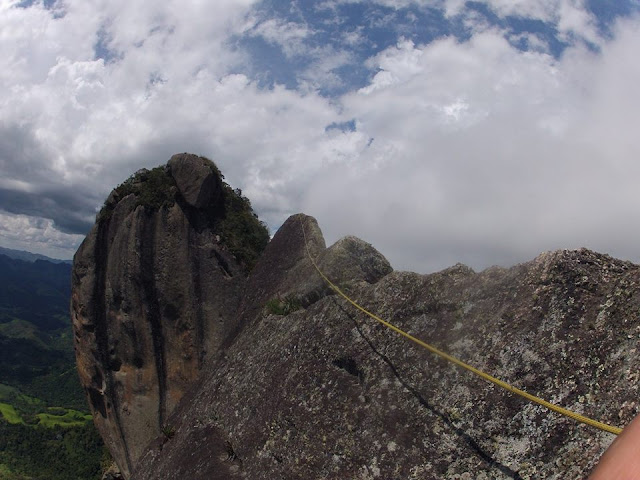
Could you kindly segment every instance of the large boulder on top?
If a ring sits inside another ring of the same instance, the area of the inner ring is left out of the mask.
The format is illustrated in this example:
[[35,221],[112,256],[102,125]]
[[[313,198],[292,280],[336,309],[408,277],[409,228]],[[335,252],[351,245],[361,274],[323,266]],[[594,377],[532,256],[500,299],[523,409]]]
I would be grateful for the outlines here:
[[185,153],[173,155],[168,163],[169,170],[181,195],[188,204],[199,209],[218,201],[222,192],[222,183],[219,174],[212,169],[209,161],[201,157]]

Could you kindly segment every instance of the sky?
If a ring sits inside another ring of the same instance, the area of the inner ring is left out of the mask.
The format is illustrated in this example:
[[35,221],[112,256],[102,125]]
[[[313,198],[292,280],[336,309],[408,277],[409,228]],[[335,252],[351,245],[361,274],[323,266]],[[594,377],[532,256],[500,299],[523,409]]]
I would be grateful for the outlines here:
[[496,264],[505,267],[533,259],[543,251],[585,247],[640,264],[640,61],[640,0],[216,0],[165,0],[159,3],[136,0],[0,0],[0,245],[70,259],[91,226],[109,191],[139,169],[163,165],[174,153],[191,152],[213,159],[233,187],[241,188],[273,234],[289,215],[302,212],[316,217],[329,244],[346,235],[355,235],[374,245],[397,269],[428,273],[462,262],[478,271]]

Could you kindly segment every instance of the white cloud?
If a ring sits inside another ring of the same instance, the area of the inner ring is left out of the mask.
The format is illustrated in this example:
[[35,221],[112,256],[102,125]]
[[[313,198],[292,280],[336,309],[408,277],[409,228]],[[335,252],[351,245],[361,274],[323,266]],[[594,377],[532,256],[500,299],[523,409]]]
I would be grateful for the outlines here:
[[304,41],[308,37],[313,33],[307,26],[303,24],[275,19],[268,19],[264,21],[258,22],[245,32],[253,36],[259,36],[268,42],[279,46],[287,57],[291,57],[304,55],[308,52],[308,48]]
[[33,216],[15,215],[0,210],[0,237],[3,247],[29,251],[46,255],[55,258],[61,258],[65,259],[69,257],[69,251],[75,251],[83,239],[84,235],[74,235],[64,234],[54,227],[51,220]]
[[539,35],[531,33],[510,33],[506,35],[511,44],[517,45],[522,43],[524,47],[523,49],[528,51],[542,53],[550,53],[549,43]]
[[[400,9],[408,7],[414,5],[422,7],[439,7],[446,3],[446,0],[370,0],[374,3],[387,7],[396,9]],[[364,0],[340,0],[339,3],[358,3]]]
[[[305,23],[273,18],[264,18],[264,13],[252,17],[243,28],[243,33],[249,37],[261,37],[264,41],[278,47],[289,61],[306,65],[293,73],[297,89],[302,93],[324,90],[334,90],[344,86],[343,81],[336,70],[355,61],[352,54],[347,49],[336,49],[332,44],[319,45],[312,40],[316,32]],[[352,47],[362,40],[357,29],[345,35],[345,42]],[[323,4],[319,8],[331,8],[331,5]]]
[[[640,74],[635,58],[640,39],[637,19],[620,24],[611,41],[598,40],[602,52],[596,53],[576,43],[557,61],[542,48],[527,53],[515,49],[495,27],[476,30],[468,43],[445,38],[425,46],[405,40],[369,59],[367,65],[379,71],[364,88],[339,98],[323,98],[314,91],[333,83],[332,70],[353,61],[348,50],[325,49],[307,50],[315,58],[305,72],[297,72],[303,86],[296,92],[279,85],[263,90],[242,72],[247,59],[241,50],[230,48],[229,38],[255,27],[249,3],[228,0],[213,7],[193,2],[67,2],[64,17],[37,6],[25,9],[0,6],[0,51],[11,53],[0,58],[0,205],[7,213],[0,215],[1,241],[41,243],[72,251],[78,240],[58,230],[80,232],[111,189],[140,167],[152,167],[166,161],[172,153],[187,151],[207,155],[218,163],[230,183],[244,190],[264,220],[276,228],[289,214],[301,211],[317,216],[330,241],[352,232],[373,243],[398,267],[427,271],[464,261],[477,268],[526,260],[545,249],[584,245],[640,261],[634,240],[640,232],[636,226],[639,143],[635,130],[640,103],[637,85]],[[579,3],[537,2],[529,14],[565,22],[567,32],[582,28],[582,39],[589,35],[590,17],[574,15]],[[277,42],[289,37],[294,45],[308,34],[293,24],[273,21],[261,33]],[[98,40],[114,55],[106,60],[93,56]],[[355,120],[356,131],[326,129],[328,125]],[[506,16],[510,6],[496,0],[491,6]]]
[[[598,32],[597,23],[593,15],[587,10],[584,0],[479,0],[484,3],[496,14],[501,18],[512,17],[518,17],[530,20],[538,20],[556,26],[561,39],[569,43],[574,43],[575,39],[583,40],[598,46],[602,40]],[[445,9],[448,16],[465,14],[465,3],[457,0],[452,0],[445,3]],[[485,20],[481,19],[478,27],[484,30]]]
[[344,43],[351,47],[358,46],[365,43],[366,40],[362,32],[362,28],[357,28],[353,30],[343,33],[342,38]]
[[312,60],[308,67],[298,75],[298,90],[302,92],[310,92],[319,91],[325,89],[329,90],[339,88],[344,86],[344,80],[335,72],[341,67],[348,66],[356,61],[348,51],[344,50],[337,51],[331,47],[320,47],[309,51],[308,54]]
[[[594,45],[600,45],[602,40],[598,32],[597,23],[594,17],[587,9],[584,0],[477,0],[489,7],[499,18],[518,17],[533,20],[538,20],[555,26],[560,34],[560,38],[569,43],[574,43],[575,39],[587,41]],[[480,32],[486,29],[489,25],[486,18],[467,6],[467,0],[371,0],[376,4],[396,9],[400,9],[415,6],[422,8],[437,8],[443,10],[447,17],[463,16],[465,20],[465,25],[475,32]],[[364,0],[343,0],[342,3],[362,2]]]
[[557,12],[557,28],[565,37],[567,41],[570,41],[572,35],[597,45],[601,44],[601,39],[598,33],[597,23],[593,15],[585,10],[584,0],[562,0],[559,4]]
[[[631,220],[640,208],[637,192],[640,144],[634,132],[640,96],[635,85],[640,78],[640,68],[632,58],[640,40],[637,21],[621,24],[614,40],[604,46],[600,55],[579,46],[569,50],[560,62],[542,53],[524,53],[512,48],[499,31],[480,33],[464,44],[448,38],[422,47],[404,41],[373,59],[381,70],[369,86],[344,98],[345,114],[356,118],[359,131],[376,140],[359,157],[360,170],[343,171],[337,180],[330,174],[313,185],[305,207],[315,213],[331,238],[351,230],[377,245],[399,267],[428,271],[464,260],[479,269],[495,263],[506,265],[531,258],[542,250],[585,246],[640,261],[635,241],[640,230]],[[325,185],[335,185],[328,194]],[[366,169],[373,163],[378,169]]]
[[484,0],[483,3],[487,4],[495,13],[502,17],[511,16],[541,20],[547,22],[553,21],[559,6],[564,0]]

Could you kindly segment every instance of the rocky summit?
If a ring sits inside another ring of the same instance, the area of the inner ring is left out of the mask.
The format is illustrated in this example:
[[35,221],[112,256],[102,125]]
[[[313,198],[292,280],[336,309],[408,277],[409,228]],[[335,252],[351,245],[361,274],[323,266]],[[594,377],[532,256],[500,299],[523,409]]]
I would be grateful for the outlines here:
[[[249,201],[223,183],[220,172],[210,160],[187,154],[173,156],[166,166],[138,172],[111,193],[97,218],[97,222],[74,256],[71,312],[74,329],[77,366],[98,428],[122,472],[128,476],[147,444],[166,427],[168,417],[189,387],[197,378],[208,358],[217,354],[226,338],[238,328],[237,315],[246,281],[246,272],[268,241],[268,232],[252,214]],[[246,232],[246,237],[238,238],[237,231]]]
[[623,426],[639,413],[640,266],[584,249],[546,253],[529,262],[506,269],[494,267],[478,273],[460,264],[430,275],[393,271],[387,260],[368,243],[350,236],[327,247],[316,220],[301,214],[290,217],[269,242],[242,193],[229,188],[213,162],[184,153],[173,157],[165,167],[139,172],[113,191],[74,260],[72,306],[78,368],[96,423],[123,475],[134,480],[171,479],[568,479],[586,478],[614,436],[545,410],[449,364],[369,318],[331,290],[308,259],[313,256],[321,271],[359,304],[415,336],[519,388],[577,412],[615,426]]

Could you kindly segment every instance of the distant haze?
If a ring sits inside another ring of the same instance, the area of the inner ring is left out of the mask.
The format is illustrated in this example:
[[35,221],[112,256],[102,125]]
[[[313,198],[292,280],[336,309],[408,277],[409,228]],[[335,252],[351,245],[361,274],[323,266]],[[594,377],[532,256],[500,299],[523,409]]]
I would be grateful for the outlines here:
[[54,263],[68,263],[68,260],[55,259],[41,254],[37,254],[25,251],[11,249],[0,247],[0,255],[4,255],[10,258],[30,262],[34,262],[37,260],[43,260],[48,261]]

